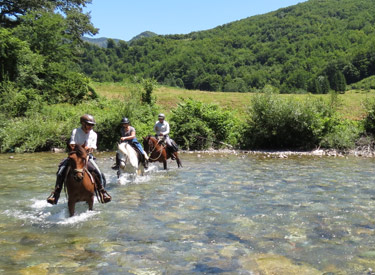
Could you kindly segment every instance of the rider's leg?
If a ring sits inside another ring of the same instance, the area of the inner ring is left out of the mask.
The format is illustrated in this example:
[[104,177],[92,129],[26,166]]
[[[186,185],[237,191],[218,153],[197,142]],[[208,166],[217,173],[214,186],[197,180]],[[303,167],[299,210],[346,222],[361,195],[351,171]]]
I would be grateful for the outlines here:
[[138,150],[142,153],[143,157],[143,160],[142,161],[143,165],[147,170],[148,166],[148,161],[149,157],[148,156],[143,149],[142,145],[137,141],[134,141],[133,139],[133,143],[136,147],[137,145]]
[[47,199],[47,202],[51,204],[57,204],[57,203],[59,199],[60,195],[63,185],[64,180],[66,175],[66,168],[68,161],[68,159],[64,159],[60,164],[57,173],[55,188],[54,190],[51,194]]
[[118,170],[120,165],[120,159],[119,154],[120,153],[116,152],[116,163],[112,165],[111,169],[112,168],[114,170]]
[[173,154],[175,150],[174,149],[173,144],[172,146],[171,140],[168,135],[166,135],[164,140],[165,140],[167,150],[172,159],[174,160],[175,158]]
[[99,180],[95,182],[96,184],[97,190],[100,192],[103,199],[103,202],[106,203],[111,201],[111,197],[104,188],[105,182],[105,178],[104,176],[99,169],[97,165],[94,161],[92,157],[90,155],[88,165],[88,169],[91,173],[95,173],[98,177]]

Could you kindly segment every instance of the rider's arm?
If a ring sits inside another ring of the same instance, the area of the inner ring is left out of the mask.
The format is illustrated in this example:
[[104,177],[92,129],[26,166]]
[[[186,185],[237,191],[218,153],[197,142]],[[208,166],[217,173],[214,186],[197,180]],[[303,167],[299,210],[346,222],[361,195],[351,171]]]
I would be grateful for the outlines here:
[[167,122],[165,122],[166,130],[163,132],[161,133],[164,135],[168,135],[170,131],[169,123]]
[[136,137],[136,133],[135,130],[132,130],[130,136],[124,137],[119,138],[122,140],[120,141],[130,140],[134,139]]

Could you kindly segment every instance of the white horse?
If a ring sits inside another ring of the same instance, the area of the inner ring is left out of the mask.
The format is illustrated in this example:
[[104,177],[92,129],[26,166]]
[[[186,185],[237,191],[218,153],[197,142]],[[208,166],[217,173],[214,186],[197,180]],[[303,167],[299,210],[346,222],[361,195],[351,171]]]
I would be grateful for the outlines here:
[[143,164],[139,161],[138,156],[136,151],[130,144],[126,143],[120,143],[118,146],[118,150],[120,161],[120,166],[118,172],[118,176],[119,178],[122,173],[127,173],[139,175],[143,176],[144,174],[144,169],[145,171]]

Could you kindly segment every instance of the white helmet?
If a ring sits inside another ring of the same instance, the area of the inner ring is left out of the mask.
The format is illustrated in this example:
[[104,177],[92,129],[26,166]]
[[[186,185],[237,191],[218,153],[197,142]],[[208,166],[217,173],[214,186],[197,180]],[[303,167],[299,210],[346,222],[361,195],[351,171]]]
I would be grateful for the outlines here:
[[165,115],[162,113],[161,112],[158,116],[159,120],[160,118],[165,119]]

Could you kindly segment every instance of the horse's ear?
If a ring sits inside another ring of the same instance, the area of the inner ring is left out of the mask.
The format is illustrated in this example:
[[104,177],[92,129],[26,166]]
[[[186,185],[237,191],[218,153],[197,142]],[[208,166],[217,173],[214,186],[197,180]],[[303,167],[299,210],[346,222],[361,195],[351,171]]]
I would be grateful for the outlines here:
[[69,144],[68,147],[69,152],[76,150],[75,149],[75,144]]

